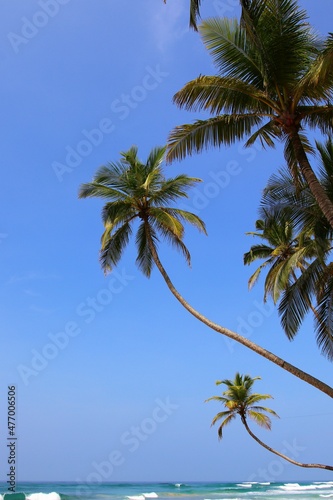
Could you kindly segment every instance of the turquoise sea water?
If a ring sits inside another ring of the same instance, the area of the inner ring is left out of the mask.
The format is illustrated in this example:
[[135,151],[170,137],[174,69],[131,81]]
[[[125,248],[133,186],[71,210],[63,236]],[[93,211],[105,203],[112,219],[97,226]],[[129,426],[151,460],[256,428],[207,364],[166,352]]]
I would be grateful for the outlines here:
[[153,499],[164,500],[169,500],[173,497],[180,500],[271,500],[301,500],[320,499],[333,497],[333,482],[314,482],[301,483],[274,483],[264,482],[260,483],[252,482],[228,483],[115,483],[98,485],[71,483],[22,483],[16,486],[16,493],[7,493],[7,488],[5,484],[0,485],[0,500],[79,500],[131,500],[149,500]]

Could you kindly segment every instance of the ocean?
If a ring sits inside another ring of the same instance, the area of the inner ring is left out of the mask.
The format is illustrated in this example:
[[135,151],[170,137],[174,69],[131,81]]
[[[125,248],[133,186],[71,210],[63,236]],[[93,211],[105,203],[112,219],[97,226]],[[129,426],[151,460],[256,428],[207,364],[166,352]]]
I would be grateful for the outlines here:
[[217,483],[111,483],[98,485],[71,483],[17,483],[15,493],[8,493],[6,484],[0,484],[0,500],[115,500],[148,500],[152,499],[167,500],[173,498],[181,500],[291,500],[304,500],[328,498],[333,497],[333,481],[316,481],[303,483],[263,482]]

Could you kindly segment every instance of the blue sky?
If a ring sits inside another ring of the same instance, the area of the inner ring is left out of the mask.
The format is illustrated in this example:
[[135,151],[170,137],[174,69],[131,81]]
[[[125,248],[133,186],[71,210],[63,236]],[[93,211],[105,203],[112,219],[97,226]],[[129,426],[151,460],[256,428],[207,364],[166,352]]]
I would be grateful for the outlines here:
[[[236,371],[262,377],[256,391],[274,395],[271,406],[282,417],[274,422],[272,432],[257,431],[269,444],[301,461],[331,463],[332,405],[328,397],[243,347],[225,339],[190,317],[170,294],[156,270],[149,281],[135,267],[135,249],[130,245],[116,273],[105,278],[98,263],[102,203],[97,200],[77,200],[79,184],[90,181],[98,166],[119,159],[119,153],[136,144],[143,160],[153,146],[165,144],[169,131],[177,124],[191,121],[196,115],[178,110],[172,103],[172,95],[197,74],[214,74],[214,68],[198,34],[188,29],[188,0],[140,0],[100,0],[94,3],[87,0],[3,0],[1,5],[0,36],[2,143],[0,248],[1,256],[1,355],[0,427],[7,428],[6,386],[17,385],[18,480],[65,480],[89,483],[101,462],[115,461],[106,481],[208,481],[332,479],[325,471],[300,469],[279,461],[252,441],[239,422],[230,426],[220,444],[210,422],[220,408],[213,402],[204,405],[204,399],[218,393],[215,380],[233,377]],[[199,214],[207,224],[208,238],[188,229],[186,241],[193,257],[191,270],[173,250],[162,244],[159,253],[177,288],[193,306],[215,321],[241,333],[329,384],[333,366],[318,352],[310,319],[292,344],[286,339],[272,305],[262,303],[262,282],[249,292],[246,285],[252,269],[243,267],[242,258],[254,240],[244,234],[254,228],[261,191],[271,173],[284,164],[281,151],[243,150],[239,143],[232,148],[208,151],[166,167],[170,177],[181,172],[204,179],[192,193],[185,206]],[[300,1],[317,30],[324,35],[331,29],[332,0]],[[238,16],[237,0],[203,1],[202,17],[220,14]],[[7,472],[6,434],[0,433],[0,481]]]

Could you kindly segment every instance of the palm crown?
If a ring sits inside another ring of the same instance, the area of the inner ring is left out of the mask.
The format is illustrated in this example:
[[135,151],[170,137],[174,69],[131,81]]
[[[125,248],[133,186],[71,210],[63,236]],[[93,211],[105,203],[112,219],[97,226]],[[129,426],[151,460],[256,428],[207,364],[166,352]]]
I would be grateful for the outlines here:
[[184,232],[183,222],[188,222],[196,227],[201,231],[206,232],[204,223],[198,216],[190,212],[167,206],[179,198],[187,197],[187,189],[201,180],[182,174],[172,178],[165,178],[162,172],[162,165],[165,154],[165,147],[156,147],[150,153],[145,164],[138,159],[138,151],[136,147],[132,147],[126,152],[121,153],[121,160],[99,168],[91,183],[82,184],[79,193],[79,198],[98,197],[107,200],[102,212],[102,217],[105,228],[101,241],[101,251],[100,258],[102,267],[105,272],[111,271],[118,263],[133,231],[132,227],[135,220],[140,221],[136,236],[136,243],[138,252],[136,262],[146,276],[150,276],[159,237],[162,236],[182,252],[189,264],[191,255],[183,242]]
[[312,148],[303,130],[305,126],[317,128],[324,133],[332,129],[333,107],[330,102],[333,88],[333,74],[332,65],[333,39],[331,35],[323,43],[311,30],[304,11],[300,10],[295,0],[241,0],[242,16],[241,21],[225,18],[215,18],[203,21],[199,29],[206,47],[212,56],[218,71],[218,76],[201,76],[186,84],[173,98],[178,106],[192,111],[207,110],[212,117],[176,127],[170,134],[167,157],[171,161],[202,150],[210,146],[230,145],[236,141],[247,137],[246,147],[258,139],[265,146],[273,147],[276,140],[284,141],[286,159],[295,179],[304,176],[325,215],[333,227],[333,206],[318,182],[306,155]]
[[248,416],[259,425],[267,429],[271,429],[271,419],[264,413],[268,413],[277,417],[278,416],[272,409],[258,405],[257,403],[263,400],[272,399],[272,396],[265,394],[252,393],[252,387],[255,381],[260,379],[260,377],[253,378],[248,375],[243,375],[236,373],[234,381],[227,379],[216,382],[216,385],[226,384],[227,390],[222,393],[222,396],[213,396],[205,401],[213,400],[222,403],[226,410],[218,413],[213,419],[212,424],[213,425],[222,420],[218,428],[218,435],[221,440],[224,427],[239,415],[244,425]]

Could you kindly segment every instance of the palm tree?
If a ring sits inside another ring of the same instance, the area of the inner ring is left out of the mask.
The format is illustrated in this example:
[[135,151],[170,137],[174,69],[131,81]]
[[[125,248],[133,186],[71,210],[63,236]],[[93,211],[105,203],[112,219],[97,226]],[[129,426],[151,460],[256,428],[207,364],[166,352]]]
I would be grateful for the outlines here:
[[[329,359],[333,360],[333,281],[332,277],[333,265],[330,261],[332,245],[332,231],[307,185],[303,183],[296,189],[289,171],[284,169],[270,179],[262,197],[260,213],[262,217],[256,224],[257,232],[247,233],[265,241],[267,243],[254,245],[244,256],[244,264],[250,264],[257,260],[265,260],[249,279],[250,288],[256,283],[262,271],[268,269],[264,286],[264,301],[269,296],[277,303],[282,325],[289,339],[293,340],[298,332],[307,312],[311,310],[314,316],[315,328],[317,343],[323,354]],[[329,139],[325,145],[317,143],[320,161],[320,181],[330,199],[333,199],[333,143]]]
[[258,402],[273,398],[268,394],[260,394],[252,392],[252,387],[255,381],[260,379],[260,377],[253,378],[248,375],[243,376],[236,372],[234,381],[228,379],[215,382],[216,385],[225,384],[228,389],[222,393],[222,396],[213,396],[205,401],[213,400],[222,403],[226,410],[218,413],[214,418],[211,425],[215,425],[217,422],[221,422],[218,428],[218,437],[222,440],[224,427],[227,425],[239,415],[242,422],[250,436],[262,446],[269,451],[295,465],[306,468],[320,468],[329,470],[333,470],[332,466],[320,464],[307,464],[298,462],[279,452],[269,446],[259,439],[251,430],[248,425],[247,418],[250,418],[260,426],[269,430],[271,429],[271,419],[266,413],[278,417],[275,411],[266,407],[258,406]]
[[258,279],[262,271],[269,265],[269,269],[266,278],[264,287],[265,291],[264,296],[264,301],[267,301],[267,296],[271,296],[275,304],[279,299],[282,291],[284,291],[290,283],[290,280],[297,281],[296,270],[304,270],[307,263],[307,258],[315,256],[314,242],[306,232],[299,235],[295,235],[293,222],[288,215],[287,209],[283,213],[279,213],[279,217],[273,216],[267,212],[264,219],[260,219],[256,221],[256,231],[245,233],[264,240],[269,244],[258,244],[251,246],[250,250],[244,254],[244,264],[248,265],[259,259],[265,259],[263,265],[262,263],[249,279],[249,288],[251,289]]
[[296,0],[240,0],[242,15],[240,22],[234,19],[214,18],[204,21],[199,28],[202,38],[218,69],[218,76],[201,76],[187,83],[174,97],[174,102],[180,107],[191,111],[204,110],[212,114],[210,118],[178,126],[169,134],[167,160],[180,159],[211,146],[229,145],[247,137],[246,146],[250,146],[258,139],[264,147],[273,147],[276,140],[283,141],[286,160],[296,180],[304,177],[320,208],[333,229],[333,205],[318,180],[309,162],[307,154],[313,151],[304,131],[304,127],[319,129],[323,134],[333,129],[333,107],[331,103],[333,84],[333,37],[329,36],[323,43],[313,32],[307,22],[306,13],[299,8]]
[[200,180],[183,175],[167,179],[163,176],[162,165],[165,154],[165,147],[156,148],[151,151],[146,162],[142,163],[137,157],[137,147],[132,147],[129,151],[122,153],[120,161],[101,167],[97,172],[92,182],[82,185],[79,192],[79,198],[96,197],[107,200],[102,212],[105,230],[101,242],[101,266],[106,273],[112,270],[118,263],[133,231],[134,220],[139,222],[136,238],[138,252],[136,262],[146,276],[150,276],[153,264],[158,268],[170,290],[179,302],[195,317],[213,330],[238,342],[327,394],[333,398],[333,388],[244,337],[211,321],[197,311],[182,297],[173,284],[159,258],[157,245],[161,236],[182,252],[189,264],[191,255],[183,242],[184,232],[183,222],[188,222],[205,233],[205,227],[199,216],[167,205],[183,197],[187,197],[187,189]]

